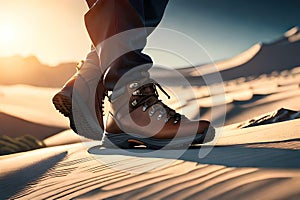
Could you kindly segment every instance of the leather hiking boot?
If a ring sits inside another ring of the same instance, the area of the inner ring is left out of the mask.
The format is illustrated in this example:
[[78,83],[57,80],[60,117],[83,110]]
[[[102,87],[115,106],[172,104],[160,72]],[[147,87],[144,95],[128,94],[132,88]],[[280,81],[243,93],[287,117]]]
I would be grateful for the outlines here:
[[186,147],[192,144],[200,144],[214,140],[215,131],[214,128],[210,126],[210,122],[206,121],[191,121],[183,115],[177,113],[158,99],[159,96],[156,87],[160,89],[169,97],[167,93],[163,90],[159,84],[149,79],[145,79],[146,80],[132,82],[121,88],[112,92],[112,94],[109,98],[112,109],[109,114],[107,121],[106,132],[103,139],[103,145],[108,147],[130,148],[136,145],[144,145],[148,148],[152,149],[171,148],[179,148]]
[[74,132],[89,139],[100,140],[102,139],[104,127],[103,120],[103,104],[105,96],[105,91],[103,81],[98,78],[102,76],[98,67],[96,67],[93,69],[86,67],[84,63],[78,71],[63,87],[53,98],[52,101],[55,107],[60,113],[69,118],[70,126]]

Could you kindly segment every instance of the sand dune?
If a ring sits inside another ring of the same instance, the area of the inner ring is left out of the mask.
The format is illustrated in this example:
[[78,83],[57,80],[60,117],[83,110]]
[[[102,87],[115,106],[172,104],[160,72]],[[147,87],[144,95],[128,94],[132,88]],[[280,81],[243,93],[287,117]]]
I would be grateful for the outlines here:
[[[244,77],[219,84],[215,84],[210,86],[176,87],[168,86],[172,97],[170,102],[162,95],[161,97],[178,111],[182,112],[190,118],[194,119],[201,118],[217,122],[226,114],[225,123],[227,125],[251,119],[257,116],[283,108],[299,111],[300,109],[300,105],[295,102],[300,102],[300,74],[299,67],[289,70],[284,70],[278,73],[270,74],[263,74],[256,78],[246,78]],[[219,123],[214,125],[219,125]]]
[[[92,143],[72,145],[36,150],[30,153],[17,155],[0,160],[1,166],[5,166],[0,176],[1,190],[2,197],[6,198],[31,199],[55,199],[59,198],[68,199],[104,199],[108,198],[119,199],[129,198],[142,199],[164,198],[171,199],[199,199],[220,198],[224,199],[239,198],[248,199],[257,198],[272,199],[276,198],[287,199],[299,197],[300,169],[299,155],[300,144],[299,139],[276,143],[267,143],[260,146],[256,144],[224,147],[215,147],[208,156],[202,159],[198,157],[199,151],[198,147],[185,152],[178,160],[171,155],[176,155],[176,150],[159,151],[154,157],[147,157],[146,150],[134,150],[125,152],[117,150],[100,149],[97,143]],[[17,167],[11,168],[6,163],[23,163]],[[278,126],[267,130],[276,134]],[[264,135],[257,131],[252,133],[259,137]],[[232,135],[230,140],[234,141],[238,136]],[[29,173],[36,169],[35,173]],[[290,151],[291,147],[295,149]]]
[[288,140],[297,139],[300,137],[299,127],[300,127],[300,119],[290,121],[277,123],[248,128],[243,129],[229,130],[225,128],[225,131],[221,128],[217,131],[219,135],[218,136],[217,142],[212,142],[212,144],[219,145],[232,145],[250,143],[276,142],[284,141]]
[[[224,81],[235,79],[239,77],[258,76],[262,74],[266,74],[270,73],[274,71],[280,71],[284,70],[291,69],[300,65],[299,52],[300,48],[299,27],[294,27],[285,33],[283,37],[270,43],[259,43],[253,46],[249,49],[241,54],[227,60],[216,62],[212,64],[208,65],[204,65],[199,67],[201,74],[209,74],[217,71],[209,71],[214,69],[221,73]],[[196,76],[201,75],[196,71],[192,71],[189,75]],[[216,67],[211,67],[214,65]]]
[[52,135],[49,137],[43,140],[44,144],[48,147],[57,146],[62,145],[79,143],[84,142],[90,141],[90,140],[81,136],[80,136],[70,129],[68,130],[66,130],[54,135]]
[[0,79],[0,84],[4,85],[27,84],[42,87],[61,87],[76,71],[75,67],[77,63],[68,63],[62,64],[58,66],[52,67],[44,64],[39,61],[36,57],[32,56],[27,57],[15,56],[5,57],[0,58],[0,72],[1,70]]
[[11,137],[17,137],[25,135],[31,135],[41,140],[54,135],[64,130],[64,128],[62,128],[54,126],[48,126],[28,121],[3,113],[0,112],[0,120],[1,124],[0,131],[0,135],[7,135]]
[[66,129],[69,129],[68,120],[59,114],[54,108],[51,102],[51,99],[53,95],[58,89],[47,88],[43,88],[25,85],[17,85],[13,86],[0,86],[0,94],[1,92],[0,101],[0,135],[7,135],[11,137],[17,137],[25,135],[31,135],[41,140],[43,140],[60,132]]
[[26,85],[15,85],[13,86],[0,86],[0,91],[2,95],[0,98],[0,111],[19,118],[36,123],[42,124],[48,126],[55,126],[64,128],[68,128],[68,120],[59,114],[54,108],[51,101],[53,95],[59,90],[54,88],[47,88],[37,87]]
[[[220,73],[222,80],[215,79],[213,83],[232,80],[242,77],[257,77],[263,74],[270,74],[275,71],[289,70],[294,68],[300,66],[300,58],[299,54],[300,50],[300,44],[299,29],[296,27],[285,33],[283,37],[270,43],[259,43],[250,48],[246,51],[232,58],[208,64],[191,67],[188,67],[176,70],[189,80],[191,84],[200,86],[208,84],[201,76],[205,75],[209,78],[215,76],[215,73]],[[166,80],[174,85],[181,85],[186,84],[176,77],[174,77],[174,73],[169,69],[161,68],[152,69],[151,73],[154,78],[163,82]]]

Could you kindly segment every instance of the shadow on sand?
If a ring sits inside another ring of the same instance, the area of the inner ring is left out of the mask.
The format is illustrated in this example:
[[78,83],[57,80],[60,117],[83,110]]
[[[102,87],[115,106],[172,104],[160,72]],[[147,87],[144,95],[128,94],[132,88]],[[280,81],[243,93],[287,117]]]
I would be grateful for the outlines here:
[[[0,176],[0,199],[6,199],[10,198],[18,192],[23,190],[26,187],[28,187],[28,183],[32,183],[33,182],[42,176],[46,172],[50,170],[58,163],[64,159],[67,153],[65,152],[66,153],[61,153],[44,159],[38,162],[32,162],[32,164],[27,166],[27,167],[14,171],[9,172]],[[18,164],[19,163],[15,163],[17,166]],[[14,163],[10,163],[13,165],[14,165]]]
[[[116,155],[133,156],[141,158],[156,158],[175,159],[194,162],[198,162],[200,164],[221,165],[229,167],[245,167],[268,168],[279,168],[300,169],[300,150],[282,149],[278,148],[254,147],[243,145],[238,145],[234,146],[213,147],[210,152],[206,157],[202,158],[199,157],[199,153],[206,148],[212,148],[210,147],[193,147],[187,150],[161,150],[157,151],[144,149],[129,149],[125,150],[115,149],[107,149],[99,148],[102,146],[97,146],[93,147],[88,150],[89,153],[95,155]],[[288,142],[299,142],[300,140],[296,139]]]

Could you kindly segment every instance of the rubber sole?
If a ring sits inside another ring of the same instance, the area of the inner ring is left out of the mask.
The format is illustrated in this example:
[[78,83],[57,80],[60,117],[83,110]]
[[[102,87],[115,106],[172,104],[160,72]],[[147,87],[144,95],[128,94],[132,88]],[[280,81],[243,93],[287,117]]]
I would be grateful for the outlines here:
[[70,118],[69,119],[71,129],[76,133],[77,133],[76,127],[74,121],[72,113],[72,99],[62,94],[58,93],[53,97],[52,102],[57,110],[63,115],[66,117]]
[[195,136],[178,138],[170,139],[163,139],[147,138],[143,138],[135,134],[131,134],[121,133],[117,134],[105,133],[102,145],[107,148],[114,148],[129,149],[139,145],[143,145],[150,149],[160,149],[164,148],[169,149],[176,149],[189,147],[192,144],[201,144],[209,142],[213,140],[215,136],[215,130],[213,127],[209,127],[203,134],[198,134]]
[[73,99],[61,93],[56,94],[53,98],[52,101],[55,107],[60,113],[69,118],[70,126],[73,131],[78,134],[87,138],[95,140],[101,140],[103,135],[103,129],[100,127],[97,119],[95,119],[89,110],[89,109],[80,96],[73,91]]

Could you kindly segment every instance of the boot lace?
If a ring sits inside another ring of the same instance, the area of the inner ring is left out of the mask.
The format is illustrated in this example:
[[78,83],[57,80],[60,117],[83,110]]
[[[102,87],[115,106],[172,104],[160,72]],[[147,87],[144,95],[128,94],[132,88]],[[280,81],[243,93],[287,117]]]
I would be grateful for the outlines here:
[[140,87],[136,90],[133,92],[132,97],[133,97],[131,103],[131,111],[132,111],[141,106],[142,107],[142,111],[145,112],[149,109],[149,116],[152,117],[157,113],[159,113],[157,119],[158,120],[162,120],[165,116],[165,123],[169,122],[171,120],[169,119],[174,119],[174,124],[175,124],[179,123],[181,119],[181,115],[163,103],[162,100],[158,99],[159,96],[156,87],[159,88],[170,100],[170,97],[166,91],[156,82],[151,82]]

